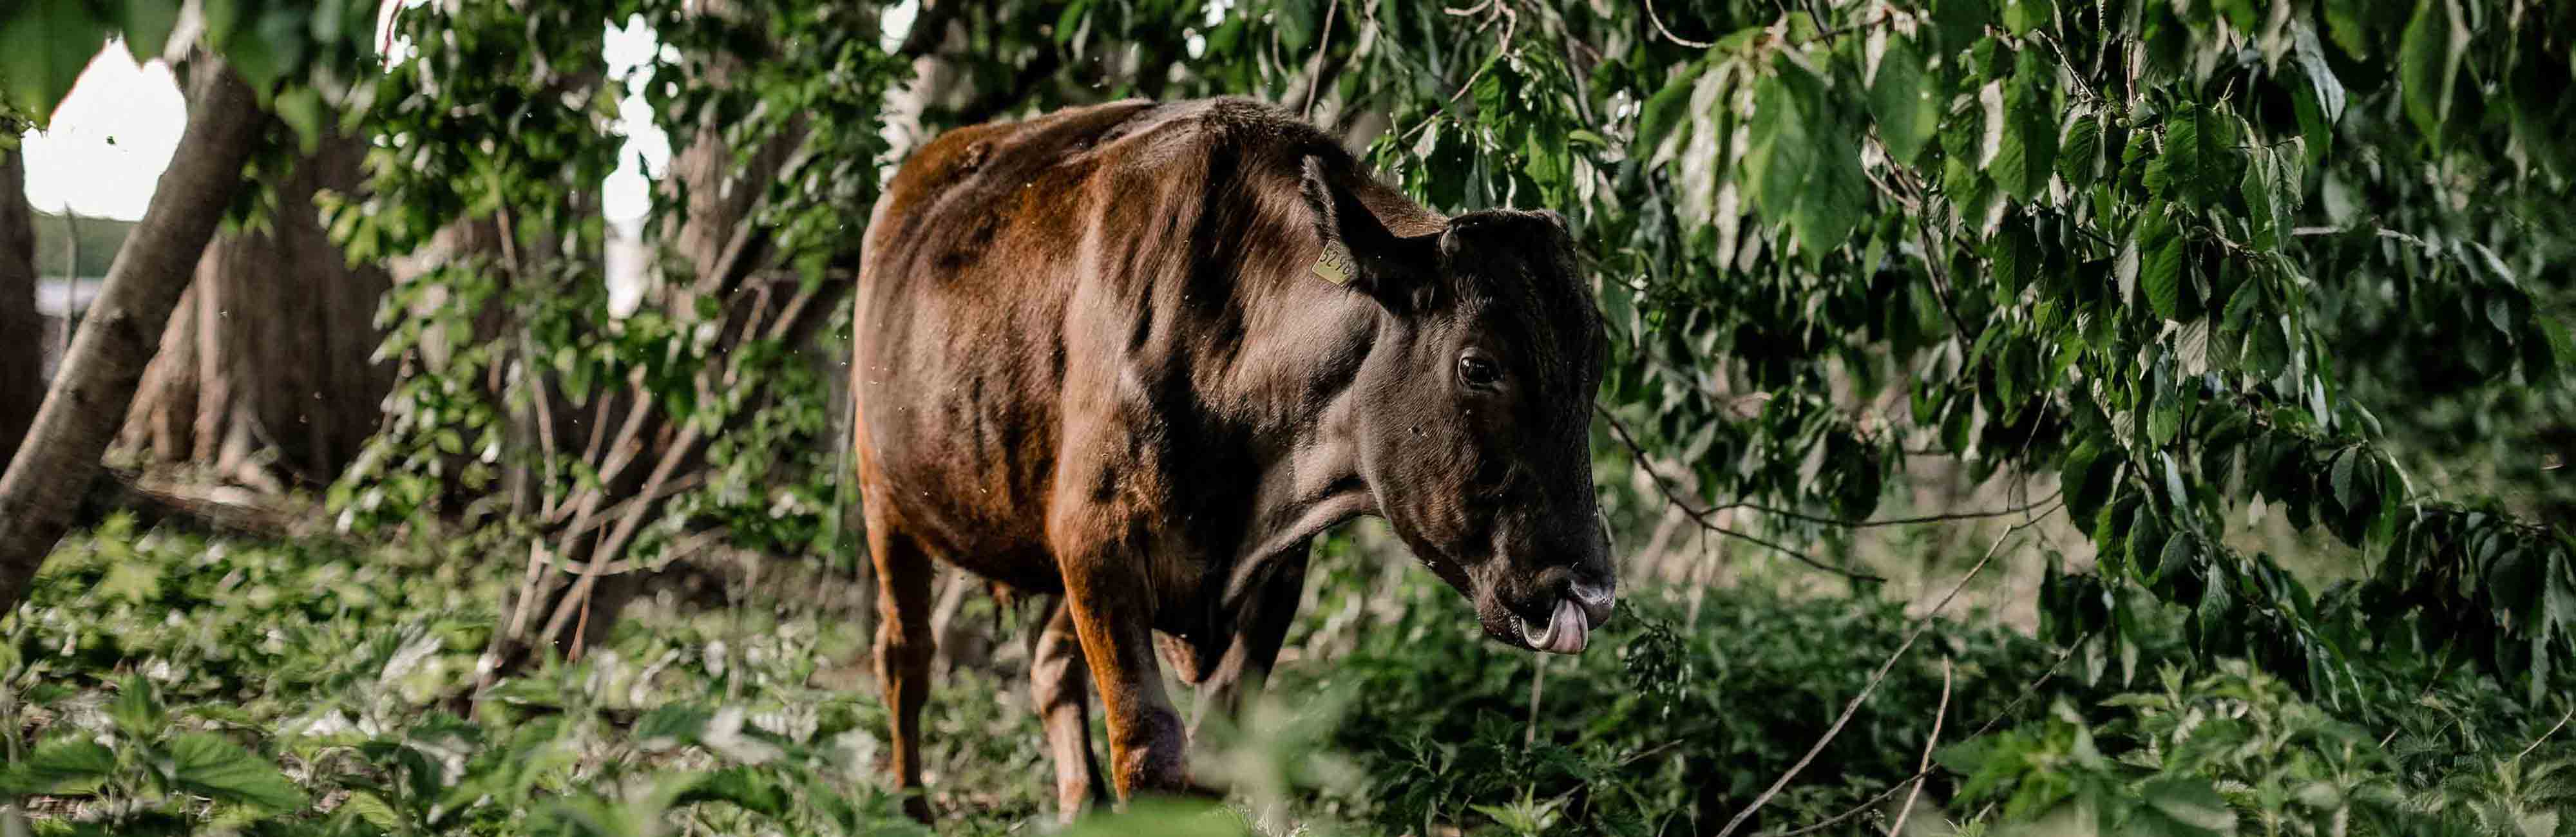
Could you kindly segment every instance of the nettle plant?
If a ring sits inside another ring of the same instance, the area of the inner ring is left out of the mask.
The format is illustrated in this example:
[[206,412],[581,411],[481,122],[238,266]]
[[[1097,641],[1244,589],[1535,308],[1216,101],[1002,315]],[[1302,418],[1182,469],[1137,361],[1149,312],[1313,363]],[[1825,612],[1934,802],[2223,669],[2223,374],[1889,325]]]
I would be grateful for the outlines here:
[[[2576,563],[2565,535],[2506,502],[2455,497],[2403,466],[2407,450],[2485,450],[2437,435],[2467,428],[2377,382],[2383,369],[2428,358],[2454,377],[2431,401],[2447,405],[2495,391],[2565,392],[2566,329],[2549,308],[2568,282],[2565,210],[2576,149],[2568,140],[2569,6],[2474,0],[1865,2],[1673,4],[1662,11],[1491,7],[1418,25],[1475,28],[1491,53],[1411,52],[1391,66],[1465,62],[1475,73],[1464,87],[1395,84],[1396,120],[1374,151],[1413,191],[1443,208],[1542,202],[1568,212],[1593,245],[1601,302],[1620,350],[1602,402],[1718,500],[1774,498],[1807,511],[1771,517],[1784,527],[1828,534],[1870,517],[1912,453],[1947,454],[1973,474],[2056,472],[2068,521],[2094,539],[2094,567],[2053,567],[2039,606],[2053,636],[2092,638],[2094,658],[2118,659],[2139,618],[2125,589],[2186,610],[2197,653],[2252,658],[2302,688],[2340,694],[2376,675],[2355,661],[2377,652],[2448,655],[2539,691],[2566,658],[2576,624]],[[2224,540],[2232,518],[2269,513],[2352,546],[2361,580],[2320,590]],[[2556,425],[2510,429],[2529,451]]]

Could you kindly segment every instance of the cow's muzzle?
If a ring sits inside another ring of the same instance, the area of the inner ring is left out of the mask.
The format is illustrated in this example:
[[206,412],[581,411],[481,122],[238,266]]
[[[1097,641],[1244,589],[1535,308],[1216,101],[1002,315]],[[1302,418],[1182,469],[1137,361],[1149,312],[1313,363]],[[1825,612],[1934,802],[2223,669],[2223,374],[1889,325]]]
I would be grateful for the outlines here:
[[1615,603],[1615,596],[1609,587],[1588,585],[1576,582],[1569,585],[1565,594],[1559,598],[1546,623],[1536,626],[1527,618],[1515,614],[1514,618],[1523,641],[1534,650],[1576,655],[1587,647],[1589,634],[1594,626],[1606,621]]

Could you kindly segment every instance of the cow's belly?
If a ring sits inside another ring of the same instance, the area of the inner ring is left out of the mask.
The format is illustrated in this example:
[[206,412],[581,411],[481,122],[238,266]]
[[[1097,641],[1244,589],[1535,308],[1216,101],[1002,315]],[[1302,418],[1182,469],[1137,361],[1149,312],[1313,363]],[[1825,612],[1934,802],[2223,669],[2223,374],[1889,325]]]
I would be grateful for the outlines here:
[[878,335],[862,349],[858,416],[880,480],[867,488],[882,492],[897,525],[943,559],[978,575],[1032,592],[1055,592],[1061,588],[1057,567],[1045,541],[1045,521],[1057,439],[1053,347],[1038,345],[1043,338],[987,310],[982,321],[917,309],[908,316],[878,317]]

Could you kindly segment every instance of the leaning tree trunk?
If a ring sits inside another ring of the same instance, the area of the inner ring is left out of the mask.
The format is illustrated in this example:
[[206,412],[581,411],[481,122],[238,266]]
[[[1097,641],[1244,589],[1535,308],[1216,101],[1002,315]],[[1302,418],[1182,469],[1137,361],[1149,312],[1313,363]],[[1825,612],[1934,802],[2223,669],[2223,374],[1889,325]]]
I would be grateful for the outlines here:
[[354,195],[363,181],[361,165],[369,143],[362,137],[328,134],[277,188],[279,212],[267,230],[229,234],[209,245],[167,329],[126,420],[121,442],[153,462],[197,464],[217,479],[269,490],[281,488],[280,472],[306,484],[327,484],[350,461],[377,425],[380,402],[391,384],[391,367],[370,360],[382,336],[373,324],[376,306],[390,284],[386,272],[372,265],[352,267],[327,234],[312,199],[321,190]]
[[35,309],[34,217],[24,197],[24,168],[22,156],[15,150],[0,150],[0,470],[6,469],[42,399],[42,327]]
[[21,447],[0,480],[0,613],[21,602],[42,560],[71,525],[83,490],[102,468],[100,458],[117,433],[160,334],[187,285],[193,268],[243,184],[241,175],[263,123],[251,90],[221,60],[205,55],[194,63],[188,120],[176,154],[160,178],[146,212],[120,250]]

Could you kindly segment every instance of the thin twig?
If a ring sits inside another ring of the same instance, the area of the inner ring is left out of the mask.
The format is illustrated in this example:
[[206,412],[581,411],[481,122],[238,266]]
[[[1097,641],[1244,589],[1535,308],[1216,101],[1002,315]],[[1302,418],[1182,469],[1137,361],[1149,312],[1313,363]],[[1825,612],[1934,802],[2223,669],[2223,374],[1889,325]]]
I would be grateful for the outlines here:
[[1888,830],[1889,837],[1902,837],[1904,827],[1928,777],[1933,753],[1937,748],[1951,692],[1954,666],[1952,658],[1945,656],[1943,660],[1943,686],[1933,725],[1918,765],[1918,771],[1911,790],[1899,810],[1897,818]]
[[1528,720],[1525,727],[1524,752],[1534,746],[1539,724],[1538,722],[1544,683],[1550,654],[1533,655],[1533,681],[1529,696],[1528,713]]
[[1839,574],[1856,581],[1884,582],[1883,577],[1833,566],[1822,562],[1803,552],[1763,538],[1729,528],[1708,518],[1708,514],[1682,498],[1677,491],[1652,465],[1641,446],[1619,420],[1607,410],[1596,405],[1596,409],[1629,449],[1639,469],[1651,479],[1668,502],[1680,509],[1703,529],[1763,546],[1782,553],[1819,570]]
[[1323,28],[1319,36],[1317,48],[1308,70],[1308,86],[1301,112],[1301,119],[1311,120],[1313,106],[1317,91],[1322,85],[1322,65],[1329,51],[1330,37],[1339,6],[1339,0],[1334,0],[1328,6]]
[[1931,623],[1990,562],[2012,536],[2033,523],[2015,523],[2000,534],[1984,555],[1950,590],[1935,606],[1917,618],[1914,625],[1898,648],[1880,664],[1862,690],[1847,702],[1837,719],[1806,753],[1751,803],[1735,815],[1716,837],[1729,837],[1811,763],[1848,723],[1862,703],[1874,692],[1894,666],[1929,627]]
[[1792,510],[1739,501],[1711,508],[1711,512],[1740,508],[1789,518],[1806,522],[1852,528],[1865,528],[2003,517],[2023,513],[2044,506],[2062,494],[2062,488],[2041,499],[2010,508],[1964,512],[1943,513],[1906,517],[1865,520],[1854,520],[1813,515]]
[[2518,761],[2532,752],[2545,741],[2567,725],[2571,718],[2576,718],[2576,706],[2571,706],[2570,710],[2549,730],[2537,738],[2515,756],[2513,760]]
[[[1933,246],[1928,213],[1917,214],[1917,236],[1936,297],[1946,317],[1951,321],[1960,341],[1965,345],[1972,335],[1953,302],[1944,258]],[[1927,189],[1904,168],[1891,168],[1892,176],[1920,197],[1927,194]]]
[[1810,17],[1812,23],[1818,30],[1812,40],[1821,40],[1829,38],[1840,33],[1827,20],[1822,8],[1816,4],[1815,0],[1805,0],[1806,10]]
[[[2013,700],[1963,740],[1974,740],[1989,732],[2005,718],[2010,717],[2060,669],[2075,649],[2080,647],[2092,637],[2089,631],[2063,647],[2049,668],[2023,686]],[[1901,779],[1878,794],[1830,818],[1796,829],[1776,833],[1771,837],[1800,837],[1832,827],[1868,811],[1910,783],[1929,775],[1930,769],[1926,766],[1915,774]]]
[[[1498,49],[1498,55],[1507,54],[1512,51],[1518,18],[1518,13],[1511,9],[1507,2],[1494,7],[1505,19],[1505,27]],[[1490,61],[1476,69],[1449,98],[1447,102],[1454,102],[1471,89],[1473,85],[1491,65]],[[1461,12],[1453,10],[1443,10],[1453,14],[1461,14]],[[1482,9],[1486,4],[1481,4],[1475,8]]]
[[1660,19],[1654,8],[1653,0],[1647,0],[1644,4],[1645,14],[1656,30],[1665,38],[1675,43],[1689,48],[1706,49],[1713,46],[1713,42],[1699,42],[1682,38],[1673,33]]

